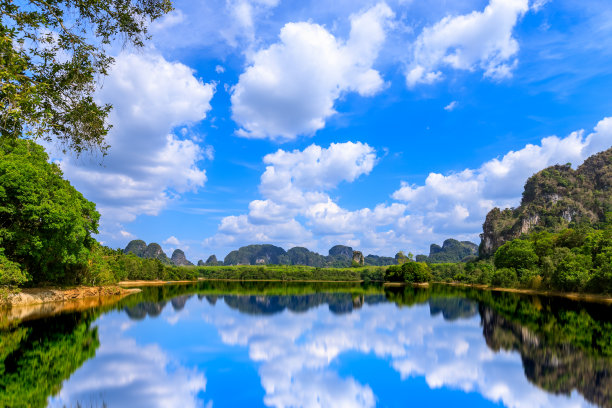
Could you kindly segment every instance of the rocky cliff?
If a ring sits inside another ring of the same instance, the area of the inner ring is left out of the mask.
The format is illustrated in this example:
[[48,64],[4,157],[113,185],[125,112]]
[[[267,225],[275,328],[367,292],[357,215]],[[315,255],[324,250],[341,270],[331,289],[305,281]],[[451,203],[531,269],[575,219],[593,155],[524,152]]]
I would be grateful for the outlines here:
[[551,166],[530,177],[526,183],[520,206],[516,208],[502,210],[495,208],[488,213],[484,222],[479,251],[481,256],[487,257],[493,255],[498,247],[505,242],[534,231],[543,230],[555,232],[573,225],[588,224],[597,224],[606,220],[606,215],[612,211],[612,148],[587,158],[588,159],[574,171],[569,164]]
[[131,240],[123,251],[126,253],[132,253],[138,257],[152,259],[158,259],[163,263],[169,265],[174,265],[178,266],[183,265],[194,265],[186,259],[184,252],[179,249],[174,252],[171,259],[167,256],[159,244],[155,243],[150,243],[148,246],[143,240]]
[[475,244],[469,241],[460,241],[453,239],[448,239],[444,241],[442,246],[435,244],[431,244],[429,256],[421,255],[417,255],[416,260],[420,262],[440,263],[465,261],[471,257],[477,256],[478,252],[478,245]]
[[192,265],[194,264],[187,260],[185,255],[183,251],[179,249],[176,249],[173,253],[171,257],[171,261],[173,265],[178,266],[194,266]]

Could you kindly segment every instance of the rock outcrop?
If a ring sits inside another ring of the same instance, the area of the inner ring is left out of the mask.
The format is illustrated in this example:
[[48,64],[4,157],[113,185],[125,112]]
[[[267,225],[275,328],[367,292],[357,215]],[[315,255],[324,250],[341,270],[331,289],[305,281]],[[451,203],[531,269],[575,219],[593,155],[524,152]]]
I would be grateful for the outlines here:
[[194,266],[192,265],[194,264],[187,260],[185,255],[183,251],[179,249],[175,249],[171,257],[171,261],[173,265],[178,266]]
[[124,250],[124,253],[131,253],[141,258],[156,259],[160,260],[164,264],[170,265],[171,261],[164,252],[160,245],[156,243],[152,243],[147,246],[145,242],[141,240],[131,240],[128,244]]
[[442,246],[435,244],[431,244],[429,256],[421,255],[416,255],[416,261],[421,262],[439,263],[464,261],[470,258],[478,255],[478,245],[475,244],[469,241],[460,241],[453,239],[448,239],[444,241]]
[[124,250],[124,253],[132,253],[137,256],[140,257],[145,257],[145,253],[147,248],[147,244],[142,240],[133,240],[128,243],[128,244]]
[[590,157],[574,171],[569,164],[551,166],[530,177],[526,183],[520,206],[516,208],[502,210],[495,208],[488,213],[484,222],[479,251],[481,256],[487,257],[493,255],[498,247],[508,241],[537,230],[544,230],[555,232],[573,225],[586,224],[594,224],[605,221],[607,213],[612,212],[612,148]]
[[212,254],[214,255],[212,255],[208,257],[206,263],[203,265],[210,266],[216,266],[223,265],[217,259],[216,255]]
[[360,251],[353,251],[352,256],[352,262],[357,264],[360,265],[365,265],[365,259],[363,253]]

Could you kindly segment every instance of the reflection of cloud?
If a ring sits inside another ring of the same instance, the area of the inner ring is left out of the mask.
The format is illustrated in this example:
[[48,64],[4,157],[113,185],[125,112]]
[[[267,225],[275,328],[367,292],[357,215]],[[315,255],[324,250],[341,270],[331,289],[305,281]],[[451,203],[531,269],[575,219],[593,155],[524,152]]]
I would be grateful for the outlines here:
[[489,349],[482,334],[479,316],[459,319],[451,323],[440,316],[430,316],[429,306],[398,308],[393,304],[380,304],[373,306],[365,305],[362,309],[349,315],[337,316],[330,313],[327,307],[318,307],[297,315],[287,311],[271,316],[240,314],[226,307],[217,307],[213,315],[207,314],[207,321],[218,328],[221,338],[225,344],[248,346],[251,360],[261,364],[259,370],[262,385],[266,393],[264,403],[276,407],[301,406],[336,406],[359,407],[376,405],[372,388],[351,378],[342,378],[329,365],[343,353],[355,351],[387,359],[404,380],[410,377],[423,376],[431,389],[444,387],[471,392],[477,392],[487,399],[512,407],[575,407],[587,405],[579,394],[575,393],[570,397],[552,395],[529,383],[525,377],[521,357],[516,353],[495,353]]
[[95,358],[85,363],[64,385],[60,393],[50,400],[50,407],[75,406],[75,403],[101,405],[103,401],[109,407],[149,408],[154,407],[179,407],[183,408],[198,407],[203,404],[197,400],[197,394],[206,390],[206,380],[203,374],[179,365],[171,359],[157,344],[139,345],[133,339],[125,338],[117,327],[101,324],[100,337],[101,346],[97,351]]

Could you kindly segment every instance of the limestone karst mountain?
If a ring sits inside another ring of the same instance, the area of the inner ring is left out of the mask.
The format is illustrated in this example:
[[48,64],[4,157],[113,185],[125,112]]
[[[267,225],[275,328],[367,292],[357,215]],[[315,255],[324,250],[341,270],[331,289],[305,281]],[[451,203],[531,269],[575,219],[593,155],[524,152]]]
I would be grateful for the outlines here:
[[556,232],[573,225],[603,223],[612,211],[612,148],[587,158],[575,171],[569,164],[551,166],[533,175],[526,182],[520,207],[501,210],[497,207],[489,212],[483,225],[482,239],[479,250],[481,256],[490,256],[504,243],[525,234],[539,230]]

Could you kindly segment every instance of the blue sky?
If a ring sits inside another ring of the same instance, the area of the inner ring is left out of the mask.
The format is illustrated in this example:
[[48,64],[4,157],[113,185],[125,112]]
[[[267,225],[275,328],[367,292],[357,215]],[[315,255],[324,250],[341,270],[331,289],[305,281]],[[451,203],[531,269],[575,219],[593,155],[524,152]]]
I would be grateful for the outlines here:
[[477,242],[485,214],[495,206],[517,206],[526,177],[549,165],[569,162],[577,166],[587,157],[612,145],[612,9],[608,1],[518,0],[464,1],[413,0],[320,2],[279,0],[175,1],[175,11],[151,25],[152,40],[144,50],[116,48],[114,70],[103,81],[98,99],[114,104],[109,155],[100,162],[100,157],[58,157],[66,176],[103,213],[98,239],[111,247],[124,247],[131,238],[160,243],[168,252],[181,247],[193,262],[215,253],[221,259],[231,250],[250,243],[271,243],[287,248],[298,245],[325,253],[334,244],[348,244],[367,253],[393,256],[398,250],[426,253],[430,244],[451,237]]

